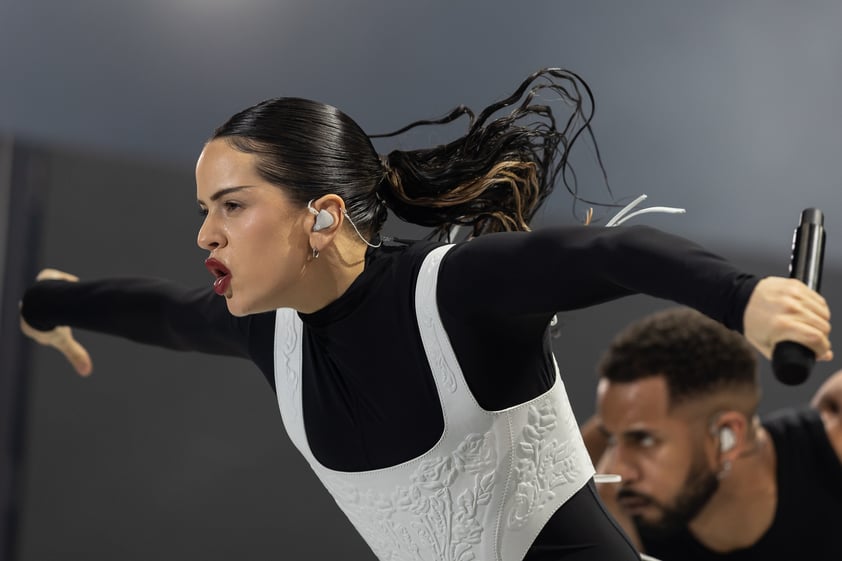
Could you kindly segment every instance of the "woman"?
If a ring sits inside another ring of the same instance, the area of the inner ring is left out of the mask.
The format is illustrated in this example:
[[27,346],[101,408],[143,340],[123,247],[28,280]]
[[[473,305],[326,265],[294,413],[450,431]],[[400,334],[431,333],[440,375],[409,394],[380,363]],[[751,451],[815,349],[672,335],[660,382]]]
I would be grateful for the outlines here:
[[[334,107],[293,97],[269,100],[236,114],[217,130],[202,152],[196,167],[198,204],[205,217],[197,241],[209,254],[205,264],[214,277],[213,289],[187,290],[157,280],[77,282],[65,273],[47,270],[22,299],[22,323],[25,333],[64,352],[82,374],[90,371],[90,359],[73,340],[68,326],[96,330],[168,347],[248,357],[259,366],[275,390],[288,434],[380,560],[639,559],[625,536],[606,512],[594,491],[593,472],[550,349],[546,331],[554,312],[588,306],[634,293],[644,293],[690,305],[746,335],[767,357],[778,340],[794,340],[811,347],[822,360],[830,360],[829,312],[823,298],[795,280],[749,276],[691,242],[647,228],[555,227],[529,233],[529,221],[558,180],[577,193],[566,159],[571,143],[589,130],[590,115],[583,108],[591,93],[575,74],[548,68],[527,78],[513,95],[475,115],[461,106],[444,119],[410,125],[446,123],[466,113],[472,118],[467,134],[449,143],[426,150],[394,151],[381,158],[360,126]],[[457,225],[471,227],[471,241],[453,244],[429,240],[410,243],[379,237],[388,209],[402,219],[429,227],[442,239]],[[575,108],[561,130],[549,108],[533,102],[541,92],[560,96]],[[508,115],[493,116],[520,101]]]

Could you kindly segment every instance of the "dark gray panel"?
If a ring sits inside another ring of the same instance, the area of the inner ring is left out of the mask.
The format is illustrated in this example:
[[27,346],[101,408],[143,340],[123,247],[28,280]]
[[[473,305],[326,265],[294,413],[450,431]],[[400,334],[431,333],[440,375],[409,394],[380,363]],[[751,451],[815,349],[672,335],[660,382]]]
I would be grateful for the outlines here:
[[20,294],[35,271],[43,226],[43,206],[46,195],[46,183],[43,171],[44,155],[41,151],[21,144],[10,137],[0,139],[0,279],[0,560],[6,561],[15,558],[19,545],[18,539],[26,471],[26,447],[28,440],[29,371],[31,354],[20,331],[17,312]]

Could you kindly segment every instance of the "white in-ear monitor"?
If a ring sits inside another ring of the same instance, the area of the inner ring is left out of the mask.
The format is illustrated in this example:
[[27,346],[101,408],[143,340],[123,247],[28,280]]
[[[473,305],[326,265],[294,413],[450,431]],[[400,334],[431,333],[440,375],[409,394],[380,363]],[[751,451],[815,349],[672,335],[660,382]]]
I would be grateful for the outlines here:
[[323,209],[318,211],[312,207],[313,200],[309,200],[307,207],[311,214],[316,215],[315,223],[313,227],[313,231],[319,231],[328,228],[334,224],[334,218],[329,212]]
[[727,427],[723,427],[720,431],[720,452],[726,452],[730,450],[734,447],[736,443],[736,439],[732,429]]
[[[315,232],[322,230],[334,225],[335,221],[334,217],[327,211],[323,209],[318,211],[312,207],[313,199],[308,202],[307,207],[310,213],[316,216],[315,222],[313,228]],[[352,226],[359,237],[367,246],[374,248],[379,248],[382,244],[382,239],[375,244],[373,244],[365,238],[351,219],[346,210],[340,207],[343,215]]]

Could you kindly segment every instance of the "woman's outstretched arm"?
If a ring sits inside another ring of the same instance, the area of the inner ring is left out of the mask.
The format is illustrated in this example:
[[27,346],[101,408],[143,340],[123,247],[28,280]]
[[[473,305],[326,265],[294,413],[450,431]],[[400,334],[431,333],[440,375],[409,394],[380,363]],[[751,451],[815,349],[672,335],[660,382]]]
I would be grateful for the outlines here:
[[646,294],[692,307],[744,334],[768,358],[777,342],[788,340],[801,343],[815,351],[819,360],[830,360],[830,313],[824,298],[795,279],[776,277],[761,278],[742,271],[721,257],[686,239],[646,226],[614,228],[576,226],[547,228],[533,232],[494,234],[480,237],[460,245],[450,252],[443,263],[439,297],[449,310],[460,310],[468,317],[483,318],[489,326],[512,321],[522,326],[527,319],[542,330],[553,313],[590,306],[633,294]]
[[36,278],[37,282],[26,291],[21,302],[21,326],[24,333],[39,343],[55,348],[65,355],[80,375],[88,375],[92,367],[88,353],[73,337],[71,327],[119,336],[142,343],[178,350],[249,358],[251,354],[250,332],[256,316],[237,318],[229,313],[223,299],[208,289],[186,289],[170,282],[154,279],[116,279],[82,282],[73,275],[52,269],[45,269]]

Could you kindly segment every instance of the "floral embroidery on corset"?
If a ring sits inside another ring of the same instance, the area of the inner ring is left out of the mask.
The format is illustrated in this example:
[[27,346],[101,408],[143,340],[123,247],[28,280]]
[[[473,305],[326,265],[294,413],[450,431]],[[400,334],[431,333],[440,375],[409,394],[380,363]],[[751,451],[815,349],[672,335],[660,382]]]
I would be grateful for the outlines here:
[[398,486],[388,495],[369,490],[362,491],[344,479],[327,474],[323,479],[337,502],[367,541],[380,560],[397,561],[472,561],[477,559],[473,548],[483,539],[483,516],[491,500],[497,459],[496,443],[492,431],[483,435],[470,433],[450,455],[428,458],[421,461],[410,478],[411,483],[408,487]]
[[[552,438],[553,433],[570,436],[576,434],[577,427],[571,410],[566,410],[564,418],[558,419],[553,403],[549,399],[538,405],[528,405],[528,422],[521,432],[523,440],[517,443],[514,448],[515,462],[514,478],[517,486],[507,519],[508,528],[515,529],[523,527],[531,516],[540,510],[555,497],[554,489],[564,484],[576,482],[581,476],[581,468],[578,460],[576,443],[570,438],[561,442],[556,438]],[[565,425],[560,432],[555,430],[559,421]]]

